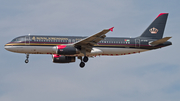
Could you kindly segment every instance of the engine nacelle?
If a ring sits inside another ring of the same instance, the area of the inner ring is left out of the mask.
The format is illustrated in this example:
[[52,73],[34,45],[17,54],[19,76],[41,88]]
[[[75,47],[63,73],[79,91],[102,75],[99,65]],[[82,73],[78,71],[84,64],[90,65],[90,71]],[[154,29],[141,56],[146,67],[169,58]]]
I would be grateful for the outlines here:
[[53,58],[53,62],[56,63],[68,63],[75,62],[76,58],[73,56],[63,56],[54,54],[52,58]]
[[58,45],[57,48],[56,54],[61,55],[71,55],[78,54],[79,53],[78,49],[75,48],[75,47],[63,45]]

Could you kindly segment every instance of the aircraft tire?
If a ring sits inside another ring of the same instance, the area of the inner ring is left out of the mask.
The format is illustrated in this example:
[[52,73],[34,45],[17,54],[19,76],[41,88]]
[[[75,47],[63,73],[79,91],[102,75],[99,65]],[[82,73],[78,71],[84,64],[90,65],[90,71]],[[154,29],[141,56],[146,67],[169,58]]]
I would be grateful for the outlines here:
[[89,59],[86,55],[83,59],[84,62],[87,62]]
[[84,62],[81,62],[79,66],[82,68],[86,65],[85,64]]
[[25,63],[28,63],[30,61],[27,59],[26,58]]

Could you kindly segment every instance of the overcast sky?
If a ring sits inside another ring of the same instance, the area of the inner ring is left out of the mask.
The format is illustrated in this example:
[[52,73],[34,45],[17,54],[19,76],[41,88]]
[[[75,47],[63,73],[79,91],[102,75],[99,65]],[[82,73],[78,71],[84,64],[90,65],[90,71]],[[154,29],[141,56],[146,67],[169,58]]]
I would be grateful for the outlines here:
[[[151,101],[180,101],[180,57],[179,59],[180,46],[179,41],[180,35],[179,31],[180,27],[180,5],[180,0],[0,0],[0,71],[0,101],[82,101]],[[64,64],[53,64],[51,55],[30,55],[30,62],[27,64],[24,63],[25,58],[25,54],[12,53],[4,49],[4,45],[14,38],[18,36],[30,34],[33,35],[53,35],[84,36],[89,36],[107,28],[114,26],[114,32],[109,32],[106,36],[121,37],[135,37],[140,35],[156,17],[160,13],[169,13],[167,24],[164,35],[164,37],[172,36],[173,38],[169,40],[172,41],[173,45],[164,48],[137,54],[115,57],[109,56],[91,58],[82,70],[79,66],[80,60],[76,60],[76,63]]]

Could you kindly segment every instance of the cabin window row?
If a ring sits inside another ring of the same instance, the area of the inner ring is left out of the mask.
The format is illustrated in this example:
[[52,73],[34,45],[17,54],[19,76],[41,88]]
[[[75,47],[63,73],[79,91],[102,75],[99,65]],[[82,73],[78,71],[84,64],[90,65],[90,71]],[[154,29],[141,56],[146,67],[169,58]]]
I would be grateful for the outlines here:
[[37,42],[68,42],[68,40],[34,40]]
[[122,41],[101,41],[98,43],[108,43],[121,44],[130,44],[130,42]]
[[[69,40],[34,40],[37,42],[66,42],[73,43],[78,41],[75,40],[71,40],[73,41]],[[130,42],[122,41],[101,41],[98,43],[108,43],[121,44],[130,44]]]

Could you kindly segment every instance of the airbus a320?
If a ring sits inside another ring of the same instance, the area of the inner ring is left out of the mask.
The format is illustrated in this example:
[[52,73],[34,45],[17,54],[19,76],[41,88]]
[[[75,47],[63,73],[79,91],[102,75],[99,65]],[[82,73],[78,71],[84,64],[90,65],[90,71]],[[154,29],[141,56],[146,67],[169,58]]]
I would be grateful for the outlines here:
[[133,54],[151,50],[157,49],[168,46],[173,44],[169,41],[168,40],[172,37],[164,37],[163,39],[163,35],[168,15],[168,13],[160,13],[144,32],[139,36],[134,38],[126,37],[127,38],[115,37],[106,37],[106,35],[109,31],[113,31],[114,27],[107,29],[105,29],[98,33],[88,37],[72,36],[46,36],[30,35],[22,36],[15,38],[10,42],[6,44],[5,45],[5,49],[12,52],[19,53],[25,53],[26,55],[25,63],[29,63],[29,54],[50,54],[52,55],[52,59],[54,63],[68,63],[75,62],[76,58],[81,60],[79,61],[81,61],[79,65],[82,69],[84,67],[86,62],[88,62],[89,58],[89,57],[104,56],[116,56]]

